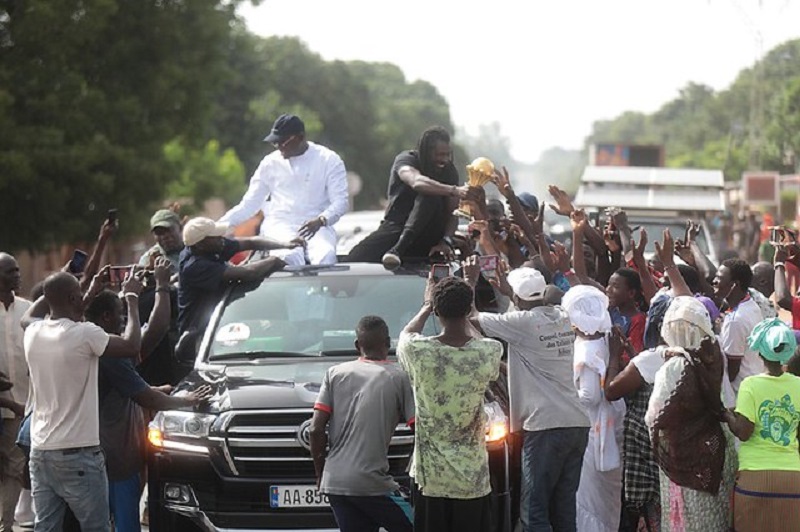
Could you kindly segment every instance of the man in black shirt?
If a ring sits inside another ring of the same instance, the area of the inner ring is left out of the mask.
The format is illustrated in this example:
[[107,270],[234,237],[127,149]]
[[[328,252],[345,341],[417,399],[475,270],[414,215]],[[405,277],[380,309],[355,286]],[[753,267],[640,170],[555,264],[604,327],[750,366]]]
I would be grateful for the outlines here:
[[426,257],[438,254],[448,257],[452,256],[451,238],[457,227],[457,218],[452,213],[458,206],[459,200],[480,200],[478,192],[465,185],[459,187],[459,174],[452,161],[452,152],[449,133],[444,128],[436,126],[426,130],[421,137],[416,150],[404,151],[397,155],[392,167],[388,189],[389,202],[381,226],[352,249],[346,260],[350,262],[381,262],[389,269],[394,269],[401,264],[403,257]]

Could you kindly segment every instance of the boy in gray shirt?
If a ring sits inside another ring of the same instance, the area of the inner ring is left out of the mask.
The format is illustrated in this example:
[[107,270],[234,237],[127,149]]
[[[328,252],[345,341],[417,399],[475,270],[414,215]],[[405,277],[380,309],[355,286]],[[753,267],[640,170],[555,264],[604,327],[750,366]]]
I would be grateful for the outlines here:
[[331,367],[325,375],[314,410],[311,428],[311,449],[320,490],[328,495],[337,522],[342,532],[385,529],[389,532],[412,532],[411,508],[407,501],[399,496],[397,484],[389,474],[388,449],[397,424],[404,419],[411,426],[414,421],[414,399],[408,376],[399,366],[387,359],[391,342],[387,324],[380,317],[368,316],[361,319],[357,328],[356,348],[361,355],[360,359]]

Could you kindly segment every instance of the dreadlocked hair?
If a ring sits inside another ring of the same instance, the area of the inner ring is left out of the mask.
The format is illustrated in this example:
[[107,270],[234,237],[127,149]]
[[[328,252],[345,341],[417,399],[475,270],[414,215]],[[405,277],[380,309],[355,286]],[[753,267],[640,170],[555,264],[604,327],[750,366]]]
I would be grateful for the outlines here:
[[474,292],[470,285],[462,279],[455,277],[447,277],[438,282],[433,291],[432,296],[433,309],[437,316],[448,319],[455,318],[463,318],[469,315],[472,310],[474,298]]
[[451,140],[449,132],[443,126],[433,126],[426,129],[420,137],[417,147],[417,152],[420,160],[421,168],[421,172],[425,175],[430,175],[435,173],[435,167],[432,155],[437,142],[444,142],[449,144]]

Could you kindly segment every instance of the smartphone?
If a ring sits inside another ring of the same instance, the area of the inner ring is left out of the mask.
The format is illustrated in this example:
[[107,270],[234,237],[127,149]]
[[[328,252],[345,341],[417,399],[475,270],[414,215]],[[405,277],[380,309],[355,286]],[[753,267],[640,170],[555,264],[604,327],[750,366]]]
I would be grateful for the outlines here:
[[132,269],[131,266],[111,266],[109,271],[110,279],[110,284],[121,286],[123,282],[125,282],[131,273]]
[[118,221],[117,220],[118,209],[114,208],[115,209],[109,209],[107,213],[107,220],[109,224],[114,224]]
[[73,255],[70,262],[69,270],[71,274],[75,274],[82,273],[85,268],[88,256],[87,253],[79,249],[75,249]]
[[451,274],[450,270],[450,266],[445,264],[436,264],[432,266],[432,272],[434,280],[437,283],[446,277],[449,277]]
[[498,260],[499,260],[497,255],[488,255],[486,256],[479,256],[478,260],[480,267],[481,274],[486,278],[493,278],[496,276],[496,272],[498,265]]
[[792,243],[792,237],[787,234],[788,230],[781,226],[769,226],[770,236],[769,243],[774,246],[782,246],[787,244]]

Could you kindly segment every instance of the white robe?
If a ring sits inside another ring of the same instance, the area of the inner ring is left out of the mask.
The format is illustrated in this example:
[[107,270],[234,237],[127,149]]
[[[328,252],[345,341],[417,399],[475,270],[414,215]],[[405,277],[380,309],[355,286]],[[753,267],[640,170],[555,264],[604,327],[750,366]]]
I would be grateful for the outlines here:
[[581,403],[585,408],[592,424],[583,463],[579,488],[576,495],[577,515],[577,531],[582,532],[618,532],[622,500],[622,466],[621,455],[623,422],[625,407],[623,400],[608,402],[604,396],[603,387],[609,356],[607,338],[592,340],[577,338],[575,342],[575,356],[574,373]]

